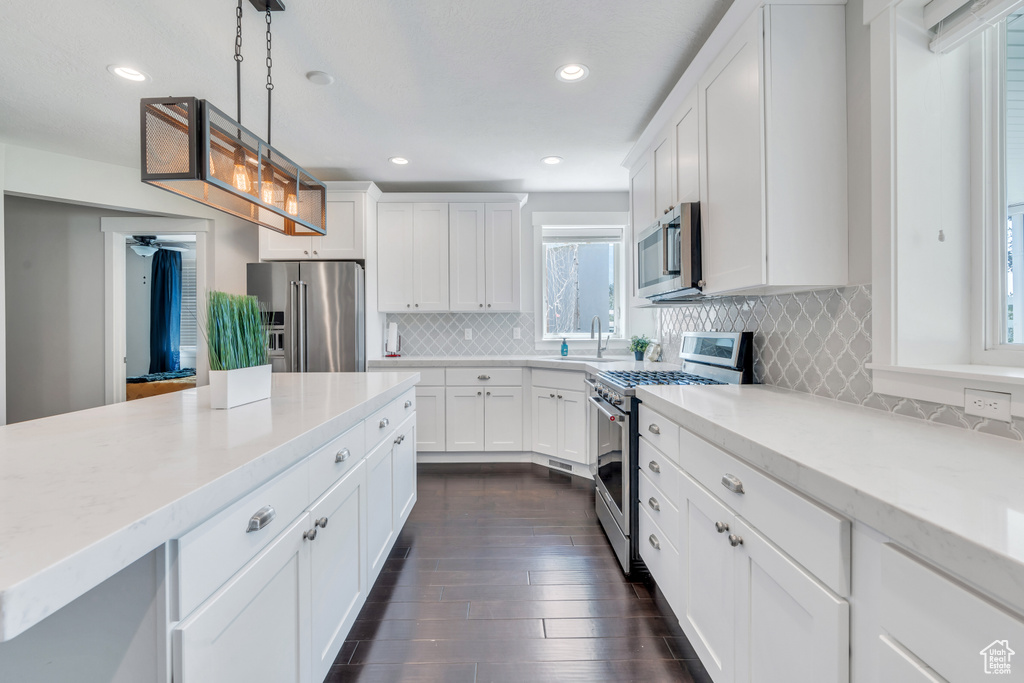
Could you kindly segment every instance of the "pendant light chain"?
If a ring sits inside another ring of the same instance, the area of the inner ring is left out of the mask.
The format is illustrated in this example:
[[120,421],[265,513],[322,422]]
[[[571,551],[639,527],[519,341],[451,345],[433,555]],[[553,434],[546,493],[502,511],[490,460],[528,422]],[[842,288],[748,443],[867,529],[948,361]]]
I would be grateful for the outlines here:
[[268,1],[266,13],[266,40],[267,54],[266,58],[267,72],[267,81],[266,85],[267,93],[267,139],[268,147],[271,143],[271,96],[274,85],[272,79],[272,67],[273,63],[272,56],[272,35],[271,30],[272,16],[269,2]]
[[237,122],[241,125],[241,88],[240,84],[241,78],[241,64],[243,60],[242,51],[242,0],[238,0],[236,11],[236,20],[237,24],[235,42],[235,50],[234,59],[236,63],[236,92]]

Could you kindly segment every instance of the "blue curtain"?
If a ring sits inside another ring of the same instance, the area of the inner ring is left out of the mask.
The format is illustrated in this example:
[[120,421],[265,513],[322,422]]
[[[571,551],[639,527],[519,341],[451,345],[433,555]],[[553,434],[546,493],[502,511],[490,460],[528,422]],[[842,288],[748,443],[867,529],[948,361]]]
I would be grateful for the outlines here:
[[180,319],[181,311],[181,284],[182,260],[180,252],[161,249],[153,255],[151,286],[150,361],[149,373],[169,372],[179,370]]

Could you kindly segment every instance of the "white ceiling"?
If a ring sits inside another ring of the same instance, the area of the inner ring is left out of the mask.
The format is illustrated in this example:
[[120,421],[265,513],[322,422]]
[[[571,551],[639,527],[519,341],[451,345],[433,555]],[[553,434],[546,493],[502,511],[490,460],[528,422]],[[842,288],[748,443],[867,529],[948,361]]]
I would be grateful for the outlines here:
[[[619,164],[732,0],[522,0],[286,0],[287,11],[274,14],[274,146],[324,180],[372,179],[387,191],[505,191],[626,190],[628,172]],[[139,97],[192,95],[205,98],[233,116],[235,110],[234,63],[235,3],[231,0],[131,0],[23,2],[0,0],[0,137],[10,142],[135,167],[139,165]],[[266,137],[265,62],[265,19],[244,0],[243,124]],[[554,78],[557,66],[578,61],[590,67],[590,78],[570,85]],[[125,64],[149,73],[153,81],[137,85],[107,73],[109,64]],[[331,86],[315,86],[303,77],[310,70],[325,70],[337,79]],[[550,154],[566,159],[560,166],[547,166],[539,160]],[[411,164],[400,168],[386,161],[393,156],[407,157]]]

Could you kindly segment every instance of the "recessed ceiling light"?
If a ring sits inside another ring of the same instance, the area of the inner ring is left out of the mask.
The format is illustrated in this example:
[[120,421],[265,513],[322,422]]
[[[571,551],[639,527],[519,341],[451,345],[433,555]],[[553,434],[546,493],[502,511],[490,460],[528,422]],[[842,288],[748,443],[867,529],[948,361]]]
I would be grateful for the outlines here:
[[409,163],[408,159],[401,157],[392,157],[388,160],[392,163],[398,165],[405,165]]
[[335,81],[334,76],[322,71],[311,71],[306,74],[306,78],[311,82],[318,85],[329,85]]
[[116,65],[109,65],[107,68],[110,73],[130,81],[139,82],[150,80],[149,75],[141,71],[129,67]]
[[543,158],[542,157],[542,162],[549,165],[555,165],[561,163],[563,160],[563,158],[558,156],[548,156]]
[[576,82],[584,79],[589,75],[589,71],[588,67],[582,64],[567,64],[556,70],[556,77],[560,80],[566,82]]

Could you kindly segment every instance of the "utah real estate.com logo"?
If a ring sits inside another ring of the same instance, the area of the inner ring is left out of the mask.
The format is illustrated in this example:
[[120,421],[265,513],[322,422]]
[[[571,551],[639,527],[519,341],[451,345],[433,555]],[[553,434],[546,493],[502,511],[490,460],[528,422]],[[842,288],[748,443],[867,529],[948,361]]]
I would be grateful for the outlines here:
[[1007,675],[1011,673],[1011,658],[1015,653],[1009,646],[1007,640],[995,640],[980,652],[983,658],[984,668],[984,674]]

